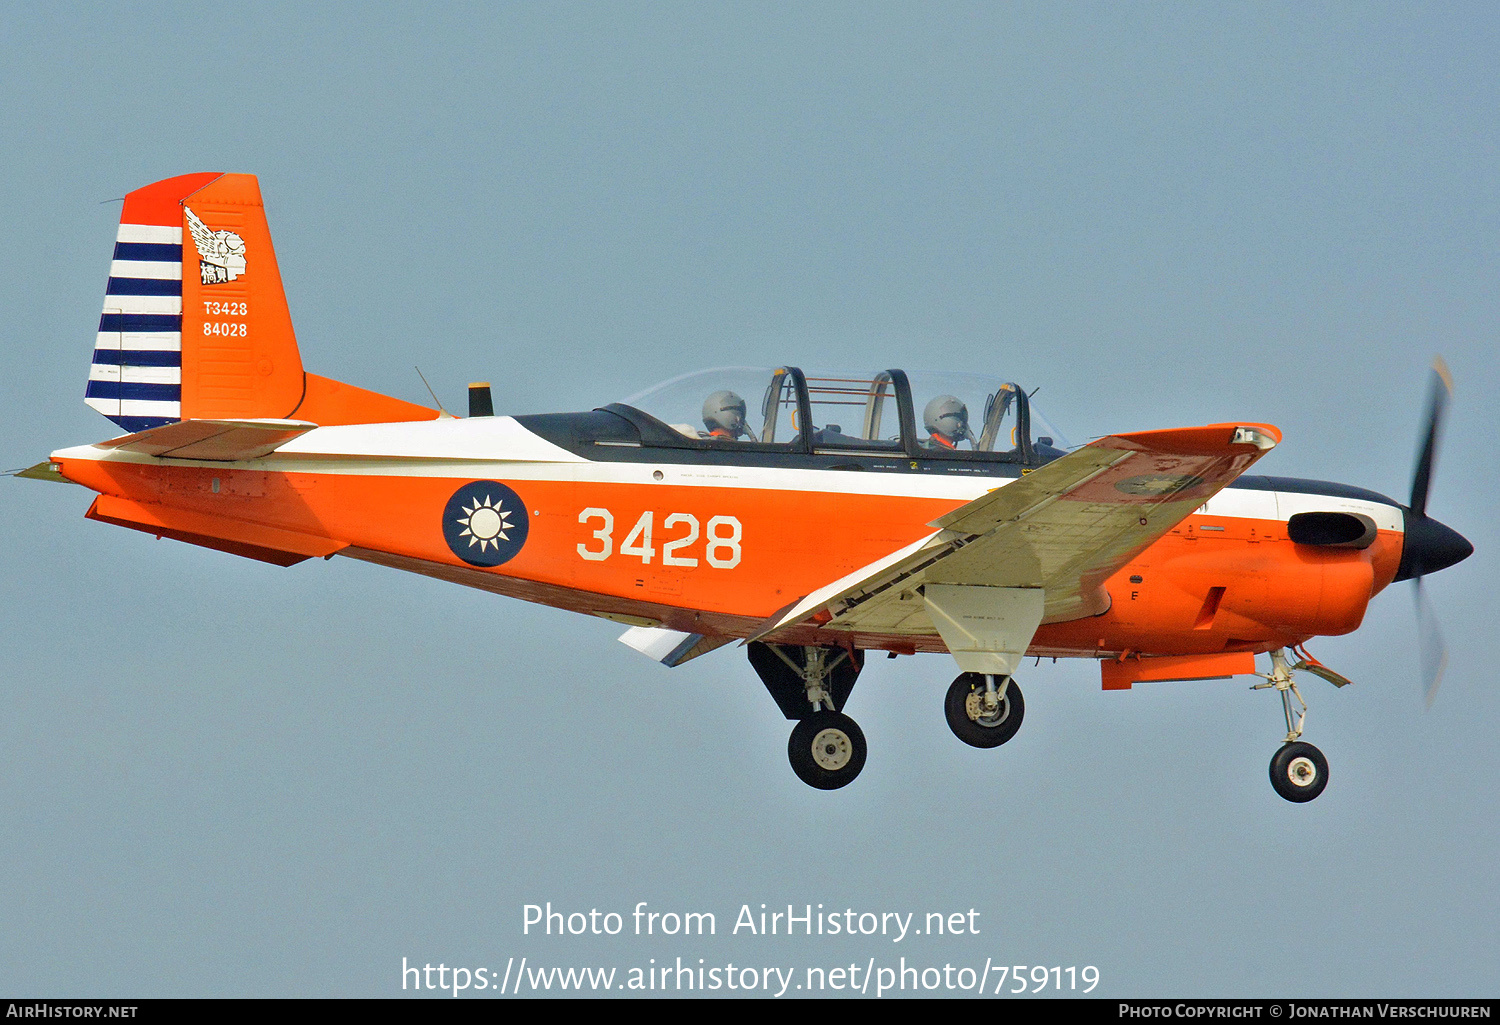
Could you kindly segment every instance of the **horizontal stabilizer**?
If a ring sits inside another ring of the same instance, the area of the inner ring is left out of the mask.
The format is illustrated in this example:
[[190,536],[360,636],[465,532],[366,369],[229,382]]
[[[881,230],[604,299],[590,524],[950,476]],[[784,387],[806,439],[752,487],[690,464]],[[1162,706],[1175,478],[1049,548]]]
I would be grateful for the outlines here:
[[303,421],[267,419],[244,420],[186,420],[167,424],[99,443],[97,447],[139,452],[153,456],[211,461],[238,461],[262,457],[318,425]]
[[74,483],[62,475],[57,468],[58,464],[50,461],[45,461],[22,470],[14,472],[13,476],[22,478],[42,480],[64,483]]

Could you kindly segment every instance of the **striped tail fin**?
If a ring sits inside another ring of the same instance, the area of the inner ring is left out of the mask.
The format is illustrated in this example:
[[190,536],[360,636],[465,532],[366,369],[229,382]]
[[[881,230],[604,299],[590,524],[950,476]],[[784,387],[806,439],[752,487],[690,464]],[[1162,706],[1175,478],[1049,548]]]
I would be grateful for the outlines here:
[[86,394],[86,403],[131,433],[185,420],[301,419],[323,425],[422,420],[439,416],[438,411],[304,372],[256,177],[243,174],[201,173],[169,178],[129,193],[125,199]]
[[133,432],[182,419],[182,320],[183,218],[181,200],[220,175],[196,174],[165,180],[127,195],[117,236],[85,401],[125,430]]

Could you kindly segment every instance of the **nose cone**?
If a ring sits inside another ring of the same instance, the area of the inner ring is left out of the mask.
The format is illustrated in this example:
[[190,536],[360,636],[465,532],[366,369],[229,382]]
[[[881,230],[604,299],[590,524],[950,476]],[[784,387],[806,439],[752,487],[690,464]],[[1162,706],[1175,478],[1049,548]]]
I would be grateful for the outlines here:
[[1458,563],[1473,553],[1473,545],[1455,530],[1430,517],[1414,517],[1409,510],[1405,510],[1405,532],[1401,562],[1395,579],[1399,581],[1436,572]]

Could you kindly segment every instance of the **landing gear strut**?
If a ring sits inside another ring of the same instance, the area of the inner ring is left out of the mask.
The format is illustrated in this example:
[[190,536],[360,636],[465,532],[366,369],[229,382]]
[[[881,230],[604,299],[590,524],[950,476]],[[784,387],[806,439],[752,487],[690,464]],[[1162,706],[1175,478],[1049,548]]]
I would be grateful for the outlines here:
[[1004,744],[1017,733],[1024,715],[1024,704],[1021,690],[1012,677],[969,672],[960,674],[949,687],[945,701],[945,714],[951,730],[963,742],[977,748],[993,748]]
[[863,664],[862,652],[822,647],[773,645],[756,642],[751,644],[748,657],[785,716],[798,721],[788,741],[788,758],[795,773],[804,782],[817,789],[832,790],[848,785],[857,777],[865,764],[867,749],[865,737],[855,721],[838,710],[845,704]]
[[[1287,728],[1284,744],[1271,759],[1269,769],[1270,781],[1277,794],[1289,802],[1306,803],[1318,797],[1326,787],[1329,779],[1329,770],[1326,758],[1317,747],[1300,741],[1307,711],[1307,705],[1293,679],[1293,671],[1307,669],[1340,686],[1348,683],[1306,655],[1295,665],[1289,665],[1284,648],[1270,652],[1272,667],[1270,674],[1259,674],[1266,682],[1253,685],[1252,689],[1276,689],[1281,695]],[[1294,712],[1291,700],[1294,696],[1300,707]]]

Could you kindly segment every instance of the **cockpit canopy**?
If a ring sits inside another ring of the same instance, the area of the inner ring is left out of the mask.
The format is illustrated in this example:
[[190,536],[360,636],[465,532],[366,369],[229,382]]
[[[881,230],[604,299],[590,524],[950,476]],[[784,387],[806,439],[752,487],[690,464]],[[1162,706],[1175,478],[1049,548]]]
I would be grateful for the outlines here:
[[651,431],[658,439],[681,438],[674,446],[809,452],[859,453],[1040,463],[1059,457],[1069,445],[1039,413],[1018,385],[982,375],[888,370],[872,374],[803,371],[793,366],[768,369],[732,367],[693,372],[652,387],[608,408],[638,424],[667,427],[672,434]]

